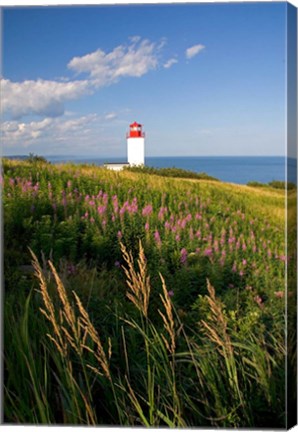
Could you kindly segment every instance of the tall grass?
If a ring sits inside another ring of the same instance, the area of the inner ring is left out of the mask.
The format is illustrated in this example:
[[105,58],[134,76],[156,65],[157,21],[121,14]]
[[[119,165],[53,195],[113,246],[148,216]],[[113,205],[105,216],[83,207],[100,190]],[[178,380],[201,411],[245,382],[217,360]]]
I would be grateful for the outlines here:
[[[133,308],[120,316],[115,308],[113,331],[115,337],[106,330],[95,326],[88,311],[75,291],[68,292],[50,260],[47,268],[42,268],[32,252],[35,275],[39,287],[28,295],[22,312],[15,310],[11,298],[5,316],[6,323],[5,386],[5,422],[44,424],[79,424],[94,425],[101,424],[155,427],[161,426],[178,427],[211,426],[240,427],[284,427],[284,403],[282,389],[284,377],[283,364],[285,354],[283,341],[270,336],[264,327],[254,334],[249,330],[243,334],[235,329],[235,324],[216,295],[214,287],[207,281],[208,291],[201,299],[196,328],[192,330],[183,324],[174,306],[164,278],[160,274],[160,283],[153,286],[149,277],[144,250],[140,242],[136,267],[134,256],[121,244],[124,262],[123,268],[127,284],[126,296]],[[159,291],[158,301],[151,305],[150,292]],[[98,310],[97,314],[105,312]]]
[[[285,320],[284,316],[285,298],[284,284],[286,267],[293,286],[296,277],[295,232],[289,235],[290,254],[285,253],[285,191],[269,188],[255,188],[195,179],[177,179],[127,171],[117,173],[95,167],[12,162],[4,161],[3,187],[5,283],[5,418],[7,422],[44,424],[121,425],[167,426],[284,427],[285,423]],[[288,212],[288,223],[292,225],[294,212]],[[290,190],[287,201],[294,204],[294,196]]]

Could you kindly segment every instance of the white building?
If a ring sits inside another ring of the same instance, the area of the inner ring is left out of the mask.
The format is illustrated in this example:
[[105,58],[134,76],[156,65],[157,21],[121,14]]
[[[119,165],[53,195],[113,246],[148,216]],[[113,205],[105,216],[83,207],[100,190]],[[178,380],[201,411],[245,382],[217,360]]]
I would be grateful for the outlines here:
[[145,161],[145,135],[142,130],[142,125],[135,122],[130,125],[130,130],[127,136],[127,151],[128,163],[132,166],[139,166],[144,165]]
[[103,165],[108,169],[119,171],[123,169],[124,167],[129,166],[143,166],[145,163],[145,134],[142,130],[142,125],[135,122],[130,125],[130,129],[126,136],[127,140],[127,157],[128,163],[108,163]]

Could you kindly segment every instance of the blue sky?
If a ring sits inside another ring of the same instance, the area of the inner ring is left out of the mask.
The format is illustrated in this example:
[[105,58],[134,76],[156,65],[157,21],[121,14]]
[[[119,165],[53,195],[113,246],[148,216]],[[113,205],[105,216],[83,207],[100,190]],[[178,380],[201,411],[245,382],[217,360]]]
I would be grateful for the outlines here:
[[234,155],[283,155],[285,151],[286,49],[286,2],[279,3],[171,4],[146,5],[31,7],[3,8],[2,125],[2,140],[5,154],[76,155],[91,157],[122,157],[126,155],[125,134],[130,123],[136,120],[144,125],[147,156]]

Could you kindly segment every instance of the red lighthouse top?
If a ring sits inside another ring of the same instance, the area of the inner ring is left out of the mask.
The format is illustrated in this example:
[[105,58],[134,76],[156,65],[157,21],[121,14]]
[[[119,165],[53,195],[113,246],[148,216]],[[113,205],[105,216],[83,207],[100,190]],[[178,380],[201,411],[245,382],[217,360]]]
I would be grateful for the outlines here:
[[130,129],[128,133],[127,134],[127,138],[135,138],[144,137],[145,135],[145,134],[142,130],[142,125],[137,123],[138,122],[133,122],[135,123],[130,124]]

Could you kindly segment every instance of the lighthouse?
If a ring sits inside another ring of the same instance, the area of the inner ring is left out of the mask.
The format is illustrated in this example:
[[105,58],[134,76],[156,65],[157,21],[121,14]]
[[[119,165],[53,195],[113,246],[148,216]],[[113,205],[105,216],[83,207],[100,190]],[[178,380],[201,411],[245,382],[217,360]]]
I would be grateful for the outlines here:
[[116,171],[121,171],[123,168],[131,166],[144,166],[145,153],[144,149],[145,145],[145,134],[142,130],[142,125],[135,122],[129,125],[129,131],[126,135],[127,143],[127,162],[121,162],[105,163],[104,166],[105,168]]
[[144,165],[145,159],[145,134],[142,130],[142,125],[135,122],[129,125],[129,131],[126,136],[127,140],[127,152],[128,164],[131,166],[139,166]]

